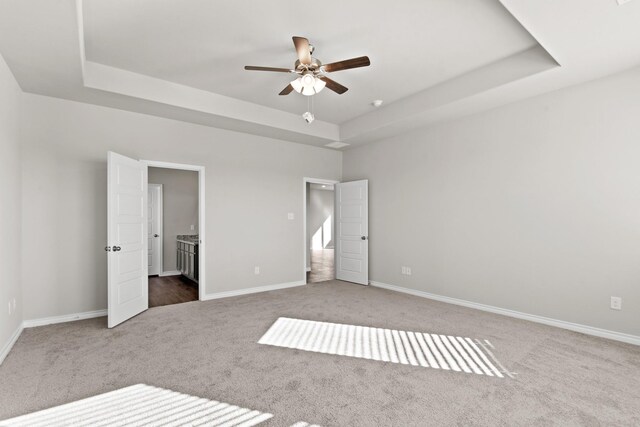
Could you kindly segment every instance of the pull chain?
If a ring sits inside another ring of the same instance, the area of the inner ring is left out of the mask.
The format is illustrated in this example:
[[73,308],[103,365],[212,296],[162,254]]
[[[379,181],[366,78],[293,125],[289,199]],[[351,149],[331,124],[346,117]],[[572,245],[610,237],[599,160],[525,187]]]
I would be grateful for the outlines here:
[[315,119],[313,112],[313,103],[312,96],[308,96],[307,99],[307,112],[305,112],[302,116],[305,120],[309,124],[313,122]]

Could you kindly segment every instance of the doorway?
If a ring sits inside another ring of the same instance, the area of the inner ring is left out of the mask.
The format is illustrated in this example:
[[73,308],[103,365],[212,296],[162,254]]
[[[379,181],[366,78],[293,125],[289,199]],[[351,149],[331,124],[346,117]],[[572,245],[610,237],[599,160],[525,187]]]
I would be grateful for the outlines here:
[[148,164],[148,225],[147,229],[148,253],[148,308],[199,300],[199,280],[200,264],[198,259],[200,243],[198,171],[154,166]]
[[304,227],[305,277],[306,283],[317,283],[335,279],[335,249],[334,216],[335,195],[334,186],[338,182],[318,179],[304,178],[304,212],[303,219]]
[[[197,280],[197,299],[204,300],[206,259],[205,252],[205,168],[201,166],[189,165],[166,162],[140,160],[109,151],[107,155],[107,244],[104,249],[107,253],[107,327],[112,328],[143,312],[149,308],[149,263],[156,261],[155,256],[150,261],[149,238],[163,237],[162,246],[168,242],[169,236],[164,236],[167,222],[164,213],[162,220],[162,232],[158,234],[160,221],[155,221],[150,214],[149,204],[148,177],[149,168],[193,171],[197,172],[197,214],[198,234],[194,236],[195,226],[188,236],[196,247],[190,251],[183,248],[183,252],[188,252],[191,256],[181,261],[178,256],[180,248],[176,250],[176,267],[185,268],[185,276],[193,275]],[[162,185],[163,213],[167,203],[166,185]],[[173,273],[182,276],[182,270],[164,271],[156,277],[165,277],[165,273]],[[163,266],[167,259],[167,249],[163,248]],[[154,214],[159,214],[160,205],[156,203]],[[157,269],[160,261],[152,265]],[[156,227],[149,228],[155,222]]]

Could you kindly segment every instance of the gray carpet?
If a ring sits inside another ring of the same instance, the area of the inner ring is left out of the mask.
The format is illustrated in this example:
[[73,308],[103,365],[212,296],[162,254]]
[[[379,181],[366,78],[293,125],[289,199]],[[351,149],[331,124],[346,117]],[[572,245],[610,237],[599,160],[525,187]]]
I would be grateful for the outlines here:
[[[297,288],[205,302],[194,302],[151,309],[112,330],[106,329],[106,317],[25,330],[0,368],[0,420],[136,384],[143,383],[275,414],[264,426],[288,426],[301,420],[326,426],[419,425],[588,425],[640,425],[640,348],[537,324],[379,289],[329,281]],[[256,344],[278,317],[286,317],[475,337],[492,341],[497,358],[510,370],[519,374],[513,379],[503,379],[323,354]]]

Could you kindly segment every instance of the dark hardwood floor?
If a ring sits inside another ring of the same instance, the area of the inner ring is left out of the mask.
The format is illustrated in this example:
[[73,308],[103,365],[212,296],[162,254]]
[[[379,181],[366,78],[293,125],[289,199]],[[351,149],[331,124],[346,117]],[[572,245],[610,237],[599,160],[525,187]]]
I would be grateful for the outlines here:
[[163,277],[155,276],[149,276],[149,308],[154,307],[181,303],[198,300],[198,284],[181,275],[177,276],[167,276]]
[[307,283],[312,283],[332,280],[335,278],[334,259],[334,249],[322,249],[320,250],[312,250],[311,255],[311,271],[307,273]]

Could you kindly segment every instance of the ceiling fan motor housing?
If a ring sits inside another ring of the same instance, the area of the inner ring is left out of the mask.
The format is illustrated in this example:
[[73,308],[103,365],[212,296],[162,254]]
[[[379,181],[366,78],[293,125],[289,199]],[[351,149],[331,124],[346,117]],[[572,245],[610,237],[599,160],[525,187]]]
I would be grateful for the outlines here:
[[297,59],[294,66],[295,72],[301,73],[305,71],[310,71],[315,74],[319,73],[322,66],[321,61],[317,59],[312,57],[310,64],[303,64]]

